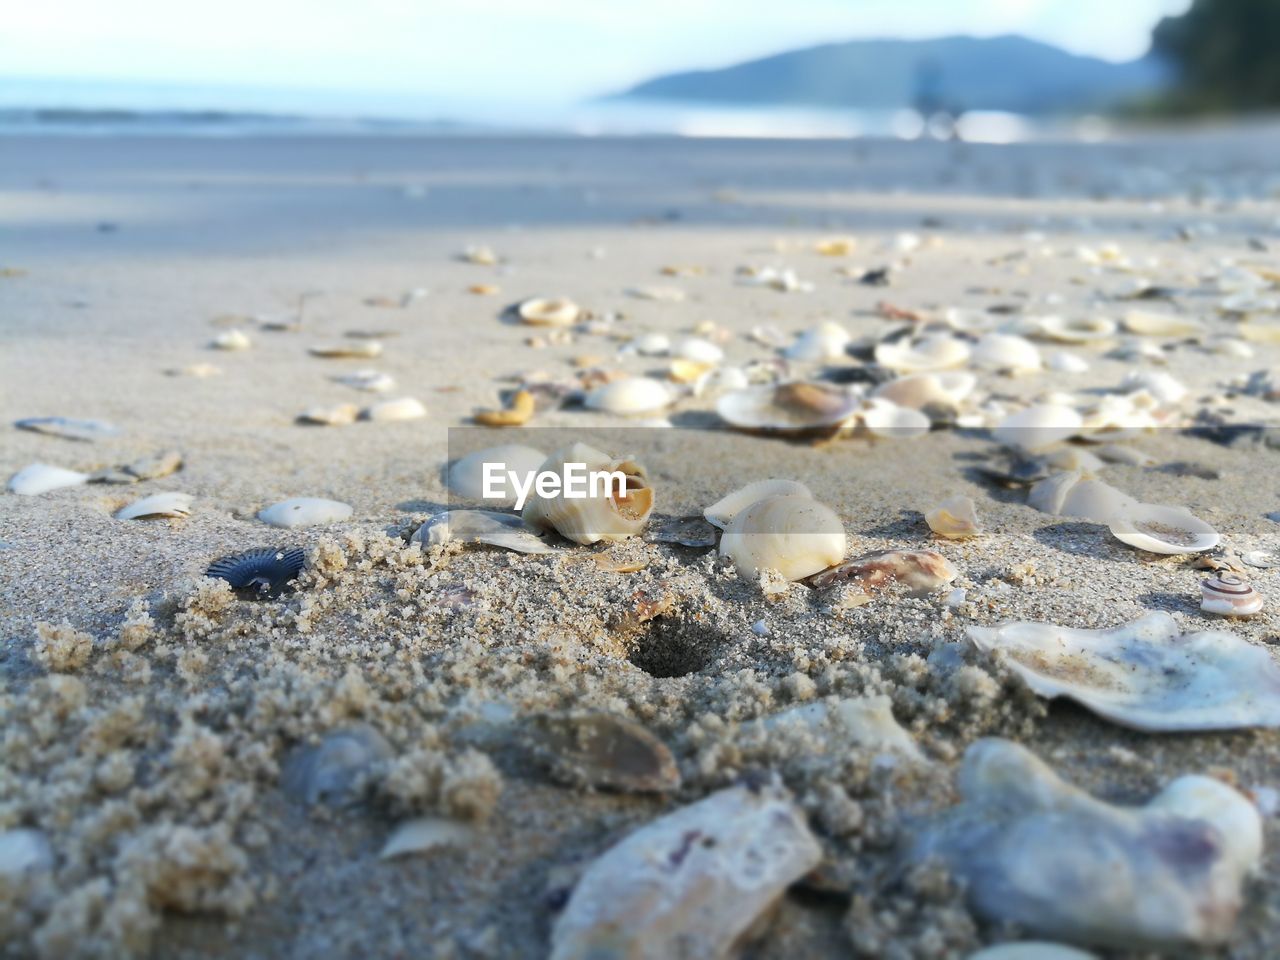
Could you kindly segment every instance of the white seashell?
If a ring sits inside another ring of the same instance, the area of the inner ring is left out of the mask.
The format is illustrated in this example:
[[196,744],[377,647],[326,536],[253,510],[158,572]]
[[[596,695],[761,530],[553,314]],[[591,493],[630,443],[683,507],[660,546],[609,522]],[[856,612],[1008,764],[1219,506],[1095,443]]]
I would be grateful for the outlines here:
[[1034,344],[1022,337],[1007,334],[989,333],[981,337],[972,349],[971,361],[974,366],[983,369],[1000,370],[1018,373],[1040,370],[1042,364],[1040,353]]
[[582,876],[552,932],[550,960],[614,957],[635,960],[671,960],[678,957],[725,958],[736,947],[793,883],[820,863],[822,853],[801,812],[782,789],[772,786],[756,789],[736,785],[672,812],[630,834],[595,861]]
[[227,351],[241,351],[251,348],[251,339],[242,331],[238,329],[232,329],[223,332],[214,337],[210,344],[211,348]]
[[394,388],[396,380],[388,374],[374,370],[360,370],[334,378],[338,382],[361,391],[379,393],[384,393]]
[[338,404],[334,405],[322,405],[310,407],[303,411],[296,419],[301,423],[321,425],[347,425],[354,422],[359,412],[359,408],[353,404]]
[[481,510],[451,510],[434,516],[415,531],[410,540],[428,546],[444,545],[450,542],[477,543],[494,546],[525,554],[543,554],[559,552],[532,529],[517,515]]
[[671,340],[667,335],[658,333],[651,333],[641,335],[635,338],[626,345],[626,349],[642,356],[665,356],[671,349]]
[[397,825],[378,854],[379,859],[391,859],[409,854],[424,853],[442,847],[465,847],[471,845],[477,837],[475,829],[459,821],[438,817],[423,817],[407,820]]
[[739,512],[758,501],[775,496],[797,496],[813,498],[809,488],[799,481],[784,479],[766,479],[751,483],[727,495],[705,509],[703,515],[708,522],[723,531]]
[[1114,335],[1117,329],[1117,323],[1109,318],[1097,316],[1068,319],[1060,316],[1047,316],[1038,318],[1035,325],[1036,333],[1043,338],[1065,343],[1087,343],[1107,339]]
[[178,492],[165,492],[151,495],[138,500],[117,512],[114,517],[121,520],[161,518],[184,518],[190,516],[191,511],[190,506],[194,496]]
[[1015,447],[1030,451],[1039,450],[1066,439],[1078,433],[1084,425],[1084,420],[1074,408],[1056,404],[1038,404],[1026,408],[1003,418],[993,431],[995,439],[1006,446]]
[[1191,318],[1172,314],[1150,311],[1132,310],[1127,312],[1123,320],[1124,328],[1130,333],[1147,336],[1174,337],[1196,336],[1204,333],[1205,328],[1201,323]]
[[787,580],[795,581],[819,572],[841,561],[847,548],[847,540],[842,522],[833,511],[808,496],[791,494],[765,498],[739,510],[725,528],[718,551],[733,560],[740,576],[753,579],[766,570],[776,570]]
[[[560,477],[560,490],[545,498],[535,487],[522,512],[523,519],[530,527],[554,530],[569,540],[585,545],[602,541],[611,542],[638,535],[643,529],[653,508],[654,490],[648,484],[645,468],[629,457],[612,457],[585,444],[576,443],[549,456],[539,469],[540,474],[554,473]],[[579,465],[588,474],[598,471],[621,474],[625,481],[620,491],[614,484],[597,484],[587,497],[565,497],[564,492],[569,464]]]
[[812,292],[814,285],[808,282],[801,281],[793,269],[787,268],[764,267],[760,269],[741,273],[741,282],[753,286],[767,286],[779,292]]
[[1131,393],[1141,391],[1147,391],[1163,405],[1176,405],[1188,394],[1188,388],[1166,371],[1135,370],[1126,375],[1120,389]]
[[388,422],[418,419],[425,417],[428,413],[425,407],[417,398],[406,397],[393,400],[389,400],[370,405],[363,410],[360,415],[363,420],[375,422]]
[[298,497],[285,500],[265,508],[258,513],[258,519],[274,527],[289,528],[321,525],[344,521],[351,517],[353,510],[351,506],[340,502],[321,498]]
[[1244,315],[1259,313],[1276,312],[1280,307],[1280,301],[1273,297],[1262,296],[1255,292],[1245,292],[1228,296],[1219,301],[1218,308],[1221,312]]
[[1095,954],[1064,945],[1040,941],[1022,941],[1014,943],[1007,943],[985,948],[969,956],[966,960],[1100,960]]
[[1129,506],[1107,521],[1113,535],[1125,543],[1138,549],[1161,554],[1179,554],[1200,552],[1214,548],[1219,544],[1221,537],[1214,529],[1181,507],[1137,503]]
[[703,373],[693,382],[692,391],[694,396],[701,396],[726,392],[745,390],[750,384],[750,380],[745,370],[739,367],[717,367]]
[[1028,493],[1028,505],[1049,515],[1075,517],[1098,523],[1108,523],[1118,515],[1141,505],[1128,495],[1080,470],[1075,470],[1055,474],[1035,484]]
[[926,759],[912,737],[893,717],[891,699],[885,695],[850,698],[830,698],[798,705],[756,721],[756,725],[772,739],[782,737],[801,741],[795,745],[806,752],[813,752],[815,747],[822,753],[840,755],[859,749],[897,754],[917,763],[925,763]]
[[660,381],[647,377],[637,376],[611,381],[592,390],[584,397],[584,405],[591,409],[626,416],[652,414],[669,406],[676,399],[670,388]]
[[53,852],[45,832],[31,828],[11,828],[0,832],[0,878],[15,880],[27,874],[50,869],[54,864]]
[[671,343],[669,350],[671,356],[703,364],[716,365],[724,360],[724,351],[716,344],[702,337],[689,336],[680,338]]
[[1090,369],[1089,362],[1076,355],[1059,351],[1050,355],[1046,361],[1047,368],[1058,372],[1071,373],[1084,373]]
[[582,313],[581,308],[573,301],[564,297],[556,298],[533,298],[521,302],[516,309],[519,317],[526,325],[566,327],[578,321]]
[[788,337],[777,327],[773,325],[757,325],[752,327],[747,336],[754,342],[771,349],[780,349],[788,345]]
[[1191,944],[1214,945],[1228,940],[1241,905],[1244,878],[1256,869],[1261,850],[1261,823],[1257,810],[1243,795],[1220,781],[1201,776],[1179,778],[1144,807],[1114,807],[1061,780],[1046,764],[1021,746],[1008,740],[982,739],[967,749],[959,776],[962,804],[917,831],[909,859],[915,862],[939,860],[964,884],[971,908],[990,921],[1019,926],[1038,936],[1133,950],[1171,948]]
[[802,381],[758,386],[725,394],[717,400],[716,411],[727,423],[739,429],[794,433],[835,429],[853,418],[863,404],[857,395],[845,389],[827,384]]
[[1210,339],[1206,345],[1213,352],[1221,355],[1243,359],[1248,359],[1254,357],[1256,352],[1246,341],[1238,338],[1226,336],[1217,336]]
[[882,366],[901,373],[931,372],[960,366],[968,361],[971,352],[968,344],[964,341],[949,335],[934,334],[912,342],[889,342],[877,344],[874,354],[876,362]]
[[872,399],[858,415],[858,419],[867,431],[878,437],[897,439],[909,439],[925,435],[929,432],[931,423],[929,417],[921,411],[897,405],[885,399]]
[[837,323],[827,322],[803,331],[784,351],[784,355],[789,359],[802,362],[825,362],[846,358],[845,350],[851,338],[847,331]]
[[925,514],[925,520],[932,532],[947,539],[963,539],[978,536],[983,532],[979,523],[976,511],[976,506],[972,498],[965,496],[955,496],[944,501],[937,507]]
[[1251,617],[1260,612],[1263,606],[1263,597],[1254,588],[1237,577],[1225,574],[1203,581],[1201,585],[1202,600],[1200,610],[1216,615],[1234,617]]
[[311,355],[324,358],[358,358],[371,359],[381,356],[383,349],[382,344],[376,340],[352,340],[328,344],[314,345],[308,349]]
[[994,330],[999,321],[998,316],[987,311],[978,309],[949,307],[944,310],[943,315],[944,322],[955,331],[967,333],[982,333]]
[[1001,652],[1034,692],[1046,698],[1065,696],[1118,725],[1146,731],[1209,730],[1280,726],[1280,669],[1265,650],[1229,632],[1215,631],[1181,635],[1176,621],[1167,613],[1157,612],[1112,629],[1082,630],[1041,623],[1008,623],[993,627],[969,627],[969,637],[980,650]]
[[1082,471],[1090,473],[1095,473],[1105,469],[1105,463],[1099,456],[1087,449],[1077,446],[1070,446],[1045,453],[1040,458],[1047,467],[1054,471]]
[[1241,555],[1242,561],[1249,566],[1261,569],[1267,569],[1280,567],[1280,554],[1264,551],[1249,551]]
[[1136,449],[1117,444],[1107,444],[1097,448],[1097,457],[1106,462],[1145,467],[1153,466],[1159,461],[1150,455]]
[[[512,508],[516,506],[517,492],[511,485],[508,475],[508,471],[517,473],[517,484],[523,488],[546,459],[546,454],[529,446],[518,444],[505,444],[473,452],[457,459],[449,468],[447,474],[447,486],[453,493],[470,500],[483,501],[491,507]],[[491,485],[499,495],[495,497],[485,497],[485,464],[495,464],[498,479]]]
[[460,259],[473,264],[482,265],[495,265],[498,261],[497,256],[488,245],[467,245],[459,256]]
[[17,420],[13,424],[17,428],[72,440],[90,442],[119,435],[120,429],[111,424],[99,420],[58,417],[37,417]]
[[1251,270],[1237,266],[1227,266],[1218,273],[1215,279],[1217,288],[1222,293],[1252,293],[1266,286],[1266,282],[1263,277]]
[[19,495],[36,495],[55,490],[87,483],[92,475],[40,463],[33,463],[24,468],[10,478],[8,485],[10,491]]
[[320,803],[337,807],[347,806],[358,801],[376,764],[389,760],[394,754],[392,747],[377,730],[366,724],[355,725],[326,733],[318,744],[299,747],[293,751],[283,767],[281,784],[284,792],[294,800],[310,806]]

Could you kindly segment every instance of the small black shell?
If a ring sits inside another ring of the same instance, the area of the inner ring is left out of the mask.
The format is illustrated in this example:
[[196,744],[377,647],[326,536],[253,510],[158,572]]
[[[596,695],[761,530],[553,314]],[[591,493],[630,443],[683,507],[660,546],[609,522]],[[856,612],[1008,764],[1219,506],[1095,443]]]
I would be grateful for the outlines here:
[[240,598],[253,600],[270,599],[278,597],[289,589],[289,585],[302,571],[305,564],[305,551],[300,548],[283,549],[261,548],[215,560],[209,567],[206,576],[227,580]]

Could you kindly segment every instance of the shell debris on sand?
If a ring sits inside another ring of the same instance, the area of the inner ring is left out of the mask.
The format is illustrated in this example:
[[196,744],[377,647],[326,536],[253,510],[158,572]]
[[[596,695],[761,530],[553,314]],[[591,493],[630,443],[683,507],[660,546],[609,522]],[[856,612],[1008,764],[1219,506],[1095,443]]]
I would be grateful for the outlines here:
[[420,400],[412,397],[405,397],[400,399],[382,401],[371,405],[363,409],[360,413],[361,420],[373,422],[391,422],[421,419],[427,415],[427,410]]
[[91,475],[42,463],[35,463],[23,468],[11,477],[7,485],[11,492],[24,496],[33,496],[59,489],[85,484],[91,479]]
[[958,571],[944,556],[932,550],[887,550],[864,555],[838,564],[811,577],[808,582],[813,587],[819,589],[845,584],[855,588],[869,598],[887,589],[900,588],[910,594],[925,595],[941,589],[958,576]]
[[177,492],[165,492],[147,496],[132,503],[116,512],[115,518],[120,520],[166,518],[184,518],[190,516],[193,495]]
[[26,430],[77,441],[90,442],[101,439],[119,436],[121,432],[120,428],[101,420],[68,418],[64,417],[36,417],[17,420],[13,425],[19,429]]
[[[629,456],[614,457],[582,443],[575,443],[549,456],[539,469],[540,474],[556,473],[559,477],[559,486],[555,495],[543,496],[535,487],[522,511],[524,522],[532,527],[555,531],[565,538],[583,545],[621,540],[641,534],[654,505],[654,490],[648,483],[647,474],[643,466]],[[586,497],[569,497],[564,494],[569,484],[569,464],[582,465],[588,475],[595,473],[598,481],[601,474],[621,475],[621,489],[611,480],[607,483],[592,482]]]
[[[479,450],[458,458],[447,468],[446,483],[451,492],[467,500],[484,501],[489,507],[515,508],[518,494],[515,487],[524,487],[537,472],[547,455],[538,449],[522,444],[505,444]],[[486,497],[485,471],[487,466],[496,479],[489,485],[497,497]],[[514,487],[510,476],[515,473]]]
[[314,345],[309,348],[309,353],[314,356],[322,358],[341,359],[353,358],[362,359],[372,359],[381,356],[384,346],[377,340],[349,340],[348,341]]
[[347,520],[351,517],[353,510],[351,506],[337,501],[321,498],[298,497],[285,500],[271,505],[261,510],[257,515],[260,520],[274,527],[290,528],[331,524]]
[[329,732],[317,744],[297,746],[290,754],[282,770],[281,787],[287,796],[308,806],[323,804],[336,807],[348,806],[359,800],[368,784],[368,778],[377,764],[388,761],[394,754],[393,748],[374,727],[362,723]]
[[926,522],[932,532],[946,539],[966,539],[981,535],[983,531],[977,517],[976,506],[972,498],[964,496],[954,496],[945,500],[937,507],[925,514]]
[[444,545],[452,542],[475,543],[499,547],[515,552],[529,554],[545,554],[559,552],[538,530],[530,528],[519,515],[482,510],[449,510],[432,517],[415,531],[410,542],[421,543],[423,547]]
[[848,543],[842,521],[831,509],[804,494],[785,494],[766,497],[736,511],[725,527],[720,544],[720,554],[732,559],[740,576],[753,579],[770,570],[777,571],[786,580],[797,581],[837,564],[844,558]]

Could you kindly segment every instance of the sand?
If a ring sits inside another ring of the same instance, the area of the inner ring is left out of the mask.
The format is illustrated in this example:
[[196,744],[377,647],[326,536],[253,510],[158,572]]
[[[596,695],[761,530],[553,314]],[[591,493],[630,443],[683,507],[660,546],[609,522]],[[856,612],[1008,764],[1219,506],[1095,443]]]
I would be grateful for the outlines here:
[[[1129,732],[1068,704],[1039,702],[1005,667],[965,648],[963,668],[932,652],[963,640],[966,626],[1021,618],[1099,628],[1165,609],[1189,631],[1223,625],[1202,615],[1192,561],[1133,552],[1098,525],[1045,516],[972,472],[997,452],[982,430],[938,431],[916,441],[798,443],[719,431],[711,397],[686,398],[659,430],[570,409],[541,411],[530,426],[491,434],[546,449],[574,436],[641,458],[665,516],[693,513],[743,482],[774,475],[801,479],[846,522],[851,555],[886,548],[937,549],[957,566],[965,602],[891,596],[844,610],[800,584],[767,595],[711,550],[636,540],[536,557],[455,545],[423,551],[404,537],[449,503],[440,468],[479,441],[467,420],[533,370],[564,378],[582,355],[634,372],[662,370],[662,360],[615,357],[617,338],[577,333],[569,343],[501,318],[505,305],[531,295],[569,295],[625,333],[723,328],[730,362],[771,355],[744,335],[762,323],[790,332],[833,318],[861,338],[893,329],[876,304],[935,313],[948,306],[1120,317],[1131,273],[1179,290],[1177,308],[1231,333],[1202,277],[1224,260],[1273,265],[1280,213],[1266,129],[1151,136],[1102,145],[989,145],[470,138],[302,139],[16,138],[1,150],[0,394],[4,416],[100,417],[123,433],[88,444],[7,428],[0,430],[0,468],[7,476],[35,460],[88,472],[173,448],[185,457],[181,472],[133,486],[87,485],[32,497],[0,495],[0,703],[6,739],[0,826],[41,828],[55,852],[50,873],[0,887],[0,923],[8,956],[545,956],[552,924],[579,870],[624,833],[748,773],[780,775],[821,835],[829,877],[786,899],[750,956],[957,956],[1018,933],[977,920],[945,879],[900,873],[894,850],[917,818],[954,800],[954,764],[974,738],[1007,735],[1032,748],[1066,777],[1112,802],[1141,803],[1179,773],[1212,772],[1264,797],[1280,786],[1280,740],[1273,731],[1176,735]],[[1279,548],[1276,450],[1248,442],[1226,448],[1166,427],[1132,441],[1156,466],[1109,466],[1106,480],[1149,502],[1183,504],[1219,529],[1236,552]],[[474,734],[494,704],[516,715],[591,708],[636,719],[672,747],[684,780],[674,797],[586,791],[561,783],[507,738]],[[923,769],[875,764],[869,754],[805,757],[743,735],[739,724],[816,697],[884,692],[933,764]],[[281,792],[281,771],[299,745],[358,721],[381,731],[393,752],[351,809],[309,808]],[[1278,366],[1280,347],[1262,343],[1244,360],[1173,340],[1164,369],[1191,388],[1180,411],[1229,408],[1234,418],[1271,418],[1275,407],[1253,397],[1221,399],[1232,376]],[[201,574],[213,559],[256,546],[305,546],[309,565],[298,592],[273,603],[244,603]],[[387,372],[429,411],[416,421],[305,428],[293,420],[306,406],[375,400],[332,379],[366,367]],[[1089,372],[983,377],[983,391],[1009,399],[1116,388],[1130,370],[1157,367],[1084,347]],[[1263,958],[1278,952],[1277,820],[1269,814],[1263,878],[1250,884],[1229,955]],[[468,845],[389,861],[376,856],[395,823],[412,814],[443,814],[479,825]],[[261,507],[292,496],[331,497],[354,507],[352,520],[325,528],[275,530],[254,519]],[[974,497],[988,534],[969,542],[932,539],[921,514],[956,492]],[[111,514],[139,496],[167,489],[195,495],[189,519],[121,522]],[[307,353],[352,331],[383,333],[379,359],[326,360]],[[815,290],[788,294],[739,282],[741,266],[789,266]],[[1272,602],[1261,616],[1228,627],[1256,644],[1275,644],[1280,630]],[[813,241],[836,234],[859,241],[849,258],[817,256]],[[234,326],[252,340],[244,352],[210,350],[213,337]],[[1267,599],[1280,597],[1280,569],[1248,571]],[[482,266],[457,257],[471,243],[491,246],[501,262]],[[858,284],[859,273],[898,262],[887,287]],[[638,299],[627,290],[678,287],[682,302]],[[1081,259],[1111,242],[1132,267]],[[199,363],[218,367],[213,377],[172,374]],[[923,241],[904,253],[901,232]]]

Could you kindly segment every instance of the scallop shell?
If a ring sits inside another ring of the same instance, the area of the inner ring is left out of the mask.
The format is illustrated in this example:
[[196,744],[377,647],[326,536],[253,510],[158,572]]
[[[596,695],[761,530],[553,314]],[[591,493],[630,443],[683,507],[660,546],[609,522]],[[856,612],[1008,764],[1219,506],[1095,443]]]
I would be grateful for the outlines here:
[[1262,823],[1258,811],[1247,798],[1223,782],[1204,776],[1180,776],[1143,807],[1112,806],[1063,781],[1028,749],[1005,739],[982,739],[968,748],[958,777],[962,804],[915,830],[909,860],[917,863],[940,861],[963,884],[972,910],[992,922],[1020,927],[1033,934],[1085,944],[1118,947],[1128,951],[1223,943],[1228,939],[1241,906],[1244,879],[1257,868],[1262,852]]
[[851,339],[847,331],[837,323],[827,322],[803,331],[792,344],[784,350],[784,355],[789,359],[804,362],[824,362],[846,358],[845,350]]
[[955,579],[958,573],[955,567],[939,553],[929,550],[908,551],[900,550],[889,550],[864,555],[844,562],[811,578],[809,584],[819,589],[845,584],[851,585],[868,596],[892,587],[901,587],[911,595],[921,596],[939,590]]
[[631,960],[671,960],[678,957],[724,958],[754,929],[791,884],[818,865],[823,855],[801,812],[782,789],[772,786],[756,789],[734,785],[649,823],[609,849],[585,871],[552,931],[550,960],[580,960],[587,957],[625,957]]
[[158,517],[191,517],[191,501],[195,499],[190,493],[154,493],[148,497],[144,497],[115,512],[116,520],[152,520]]
[[[473,452],[457,459],[447,470],[447,485],[451,492],[468,500],[483,501],[492,507],[515,508],[518,493],[510,485],[507,473],[513,470],[518,476],[518,485],[523,486],[547,458],[545,453],[529,446],[518,444],[504,444]],[[501,494],[496,498],[484,496],[484,472],[486,464],[496,464],[501,479],[493,485]]]
[[954,496],[944,501],[937,507],[925,514],[925,520],[932,532],[947,539],[964,539],[978,536],[983,532],[979,523],[976,511],[976,506],[972,498],[965,496]]
[[516,308],[517,314],[523,323],[538,326],[568,327],[577,322],[582,314],[582,309],[573,301],[564,297],[555,298],[534,298],[523,301]]
[[847,539],[841,519],[831,510],[808,496],[792,494],[768,497],[739,510],[725,528],[718,551],[733,560],[740,576],[753,579],[766,570],[776,570],[787,580],[796,581],[819,572],[841,561],[847,548]]
[[484,544],[527,554],[542,554],[559,552],[532,529],[517,515],[481,510],[451,510],[434,516],[414,533],[410,541],[429,546],[443,545],[453,541]]
[[347,425],[354,422],[359,412],[359,408],[355,404],[317,405],[308,408],[298,415],[297,421],[304,424],[327,425]]
[[901,373],[931,372],[961,366],[969,360],[971,353],[969,345],[964,341],[949,335],[933,334],[916,341],[900,342],[885,342],[877,345],[874,352],[876,362],[882,366]]
[[1037,319],[1035,327],[1036,333],[1043,338],[1065,343],[1088,343],[1108,339],[1117,332],[1117,323],[1109,318],[1099,316],[1068,319],[1060,316],[1047,316]]
[[972,348],[971,363],[981,369],[999,370],[1017,373],[1039,370],[1043,364],[1037,347],[1027,339],[1015,335],[996,333],[989,333],[982,336]]
[[385,860],[412,854],[424,853],[443,847],[467,847],[472,845],[478,837],[475,828],[455,820],[439,817],[421,817],[403,821],[397,825],[378,854],[379,859]]
[[1180,554],[1200,552],[1217,547],[1222,537],[1210,526],[1180,507],[1139,503],[1129,506],[1110,519],[1108,524],[1113,535],[1125,543],[1138,549],[1161,554]]
[[956,371],[916,374],[894,379],[878,386],[872,391],[871,398],[887,400],[899,406],[917,410],[927,411],[932,409],[957,410],[964,399],[970,395],[977,384],[977,379],[973,374]]
[[1007,446],[1033,451],[1042,449],[1075,435],[1084,427],[1084,421],[1080,413],[1073,408],[1058,404],[1036,404],[1005,417],[993,430],[993,435],[997,441]]
[[931,424],[929,417],[921,411],[897,405],[885,399],[874,399],[869,401],[857,415],[858,420],[867,431],[877,437],[896,439],[908,439],[922,436],[929,432]]
[[274,527],[291,528],[329,524],[344,521],[350,518],[353,512],[352,506],[340,502],[321,498],[298,497],[285,500],[265,508],[258,513],[258,519]]
[[1205,332],[1204,325],[1190,317],[1150,311],[1131,310],[1125,314],[1123,321],[1124,329],[1131,333],[1146,336],[1175,337],[1197,336]]
[[284,764],[281,783],[284,792],[294,800],[310,806],[321,803],[334,807],[348,806],[358,801],[367,785],[369,776],[377,765],[390,759],[394,754],[392,747],[377,730],[366,724],[356,724],[350,727],[328,732],[318,744],[296,748]]
[[[584,545],[600,541],[613,542],[637,535],[642,531],[653,507],[654,491],[648,484],[646,470],[630,457],[614,458],[585,444],[576,443],[551,455],[541,466],[539,473],[552,472],[560,476],[562,490],[554,496],[543,497],[536,490],[531,493],[522,513],[525,522],[535,528],[552,529],[568,539]],[[596,496],[569,498],[564,496],[566,464],[583,464],[586,471],[620,472],[627,478],[621,497],[611,484],[607,492],[599,489]]]
[[120,429],[104,421],[88,419],[77,419],[61,417],[39,417],[17,420],[14,424],[16,428],[76,441],[89,442],[117,436],[121,433]]
[[731,426],[741,429],[783,433],[801,433],[834,429],[853,418],[862,405],[859,398],[845,389],[827,384],[802,381],[795,381],[782,384],[757,386],[724,394],[716,402],[716,413]]
[[590,391],[584,399],[584,405],[591,409],[621,415],[639,415],[655,413],[669,406],[674,401],[674,395],[667,385],[652,378],[637,376],[612,381]]
[[527,747],[538,761],[548,768],[554,779],[576,787],[601,788],[626,792],[669,792],[680,788],[681,778],[674,758],[667,746],[646,728],[626,718],[602,712],[577,712],[573,713],[537,715],[522,726]]
[[394,388],[395,384],[394,378],[388,374],[374,370],[361,370],[333,378],[338,382],[357,390],[376,393],[384,393]]
[[1204,580],[1201,585],[1201,610],[1216,615],[1234,617],[1251,617],[1260,612],[1263,606],[1263,597],[1253,587],[1239,578],[1228,574]]
[[1056,516],[1075,517],[1097,523],[1109,523],[1118,515],[1139,505],[1137,501],[1113,487],[1079,469],[1055,474],[1035,484],[1028,494],[1028,505],[1042,512]]
[[360,415],[363,420],[374,422],[387,422],[413,420],[422,418],[427,415],[427,409],[420,401],[412,397],[407,397],[383,401],[369,406],[362,410]]
[[378,357],[382,354],[383,348],[381,342],[374,340],[350,340],[329,344],[314,345],[308,349],[311,355],[324,358],[353,358],[370,359]]
[[90,479],[90,475],[42,463],[34,463],[25,467],[11,477],[8,484],[9,490],[15,494],[27,496],[37,495],[55,490],[87,483]]
[[210,343],[211,348],[227,351],[241,351],[249,349],[252,344],[250,338],[242,331],[238,329],[231,329],[218,334]]
[[705,509],[703,515],[708,522],[722,530],[726,529],[737,514],[747,507],[761,500],[775,496],[797,496],[813,498],[809,488],[799,481],[772,478],[753,482],[727,495]]
[[721,363],[724,358],[724,351],[720,346],[702,337],[688,336],[678,339],[669,345],[669,354],[673,357],[701,364],[714,365]]
[[226,580],[241,599],[257,600],[277,598],[290,589],[289,585],[300,575],[305,565],[305,551],[300,548],[261,548],[215,560],[206,571],[206,576]]
[[1008,623],[993,627],[971,627],[968,634],[979,650],[1000,651],[1033,691],[1046,698],[1065,696],[1118,725],[1148,731],[1211,730],[1280,726],[1280,670],[1266,650],[1221,630],[1181,635],[1176,621],[1167,613],[1157,612],[1112,629],[1082,630],[1041,623]]

